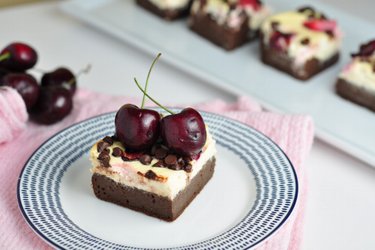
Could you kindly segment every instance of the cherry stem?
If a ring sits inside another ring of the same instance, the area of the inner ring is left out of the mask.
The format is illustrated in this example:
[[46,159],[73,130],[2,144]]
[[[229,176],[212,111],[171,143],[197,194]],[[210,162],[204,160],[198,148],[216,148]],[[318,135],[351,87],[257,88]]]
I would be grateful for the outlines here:
[[0,61],[6,60],[6,59],[10,58],[10,52],[6,52],[8,53],[5,53],[1,55],[0,56]]
[[67,83],[67,84],[71,85],[69,84],[73,84],[76,79],[83,74],[88,74],[90,71],[92,67],[92,65],[91,64],[87,64],[85,68],[79,69],[81,70],[77,72],[76,76],[70,79]]
[[142,90],[142,88],[138,82],[136,78],[134,78],[134,80],[137,86],[146,97],[148,98],[158,106],[163,109],[169,113],[173,115],[175,113],[173,112],[164,106],[162,105],[154,99],[147,94],[143,88]]
[[145,93],[147,93],[148,83],[151,72],[153,68],[153,67],[159,58],[160,58],[161,54],[162,53],[158,53],[158,54],[152,63],[148,72],[144,89],[144,92],[141,105],[141,110],[144,107],[146,95]]

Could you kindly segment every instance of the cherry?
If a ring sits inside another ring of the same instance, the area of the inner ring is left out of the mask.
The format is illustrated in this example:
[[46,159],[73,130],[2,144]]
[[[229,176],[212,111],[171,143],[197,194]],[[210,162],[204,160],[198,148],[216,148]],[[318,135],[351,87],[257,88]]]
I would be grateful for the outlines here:
[[126,148],[132,150],[137,151],[144,150],[151,147],[155,143],[159,136],[160,118],[160,114],[153,110],[138,108],[137,106],[130,104],[126,104],[121,107],[116,114],[115,121],[116,135]]
[[362,44],[358,53],[356,53],[352,54],[352,57],[358,56],[362,56],[367,57],[365,56],[370,56],[374,53],[375,49],[375,40],[372,40],[365,44]]
[[41,86],[45,87],[49,86],[50,87],[54,87],[58,86],[63,87],[69,90],[72,96],[75,92],[76,88],[77,81],[76,83],[76,78],[72,72],[68,69],[63,67],[60,67],[51,72],[45,73],[42,77],[41,82]]
[[40,88],[35,78],[32,76],[28,74],[24,73],[9,73],[4,76],[1,81],[4,86],[8,86],[13,88],[17,90],[23,99],[27,108],[27,110],[29,110],[33,107],[37,100],[39,96],[40,90]]
[[333,20],[317,19],[313,19],[304,22],[304,26],[309,29],[316,31],[333,31],[336,27],[337,25],[335,21]]
[[199,113],[195,110],[191,108],[184,108],[180,113],[176,114],[169,115],[165,117],[161,120],[161,136],[165,145],[178,154],[187,156],[191,156],[199,154],[204,145],[206,141],[206,130],[205,125],[203,119]]
[[290,33],[283,33],[279,31],[274,31],[271,36],[270,39],[269,44],[270,42],[270,46],[277,50],[282,51],[286,49],[289,45],[294,34]]
[[73,103],[71,94],[67,89],[60,87],[45,87],[41,89],[40,95],[37,102],[31,111],[31,115],[32,119],[38,123],[45,124],[52,124],[63,119],[65,117],[70,113],[73,107]]
[[36,64],[38,57],[37,52],[30,46],[24,43],[16,42],[10,44],[6,47],[0,52],[0,66],[11,71],[21,72],[31,68]]
[[259,0],[239,0],[238,3],[239,6],[251,6],[255,11],[256,9],[256,11],[260,9],[262,5],[262,2]]

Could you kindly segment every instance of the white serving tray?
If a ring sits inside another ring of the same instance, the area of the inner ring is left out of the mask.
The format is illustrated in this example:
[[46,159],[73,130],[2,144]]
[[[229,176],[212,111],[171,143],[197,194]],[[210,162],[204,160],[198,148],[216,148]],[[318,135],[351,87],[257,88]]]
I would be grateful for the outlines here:
[[341,59],[337,64],[306,82],[302,82],[261,63],[259,59],[259,45],[257,41],[231,52],[227,52],[215,46],[187,29],[186,20],[174,22],[166,22],[135,5],[135,1],[125,0],[72,0],[61,3],[62,9],[67,13],[138,48],[147,53],[154,55],[158,52],[163,52],[163,60],[174,66],[201,78],[213,85],[235,94],[246,94],[255,98],[267,109],[284,112],[309,114],[313,117],[316,125],[316,133],[318,137],[369,164],[375,167],[375,113],[343,99],[335,94],[334,87],[337,75],[350,58],[350,53],[358,50],[359,44],[370,40],[375,33],[375,25],[325,4],[318,2],[297,0],[293,1],[281,0],[270,0],[266,1],[276,12],[297,8],[304,5],[311,5],[337,20],[345,35],[342,48]]

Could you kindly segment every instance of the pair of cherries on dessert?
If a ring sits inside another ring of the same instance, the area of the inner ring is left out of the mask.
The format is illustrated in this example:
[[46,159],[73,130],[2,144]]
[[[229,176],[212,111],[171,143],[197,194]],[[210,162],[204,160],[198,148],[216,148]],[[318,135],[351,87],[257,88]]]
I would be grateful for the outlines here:
[[34,67],[38,59],[38,55],[35,49],[27,44],[19,42],[14,42],[5,47],[0,53],[0,85],[12,87],[17,90],[23,99],[27,109],[34,121],[44,124],[52,124],[62,119],[69,114],[73,106],[72,98],[75,92],[77,83],[75,75],[68,69],[63,67],[59,67],[53,71],[43,73],[40,86],[36,79],[30,74],[25,72]]
[[[160,52],[152,64],[146,81],[145,90],[139,85],[136,79],[134,79],[137,86],[144,93],[142,104],[140,108],[132,104],[126,104],[121,107],[116,114],[115,121],[116,136],[127,149],[133,151],[144,151],[149,149],[161,138],[164,145],[177,154],[184,156],[195,156],[199,154],[206,141],[206,128],[203,119],[197,110],[190,108],[184,108],[181,112],[176,114],[164,107],[147,94],[147,88],[149,76],[153,66],[161,55]],[[162,117],[160,113],[154,110],[143,108],[144,100],[146,96],[156,104],[171,114],[164,117]]]

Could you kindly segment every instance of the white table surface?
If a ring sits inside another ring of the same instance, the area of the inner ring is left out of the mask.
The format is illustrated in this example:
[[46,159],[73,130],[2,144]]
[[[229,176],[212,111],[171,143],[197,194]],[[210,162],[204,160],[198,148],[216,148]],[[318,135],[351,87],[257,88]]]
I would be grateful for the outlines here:
[[[60,12],[58,8],[58,2],[51,2],[0,9],[0,47],[17,40],[27,42],[37,49],[39,55],[38,68],[48,70],[64,65],[76,70],[91,62],[93,67],[89,75],[83,76],[79,79],[79,86],[106,93],[128,95],[140,95],[132,80],[134,76],[144,80],[152,58],[144,53],[88,26]],[[309,197],[305,222],[305,228],[302,249],[375,249],[375,168],[365,164],[329,145],[316,139],[306,163],[310,176],[309,187]],[[163,103],[195,103],[219,98],[229,101],[234,101],[235,97],[208,85],[195,77],[164,64],[162,59],[154,69],[149,90],[152,95]],[[373,14],[375,3],[371,0],[348,1],[336,0],[325,0],[333,5],[374,22],[375,18]]]

